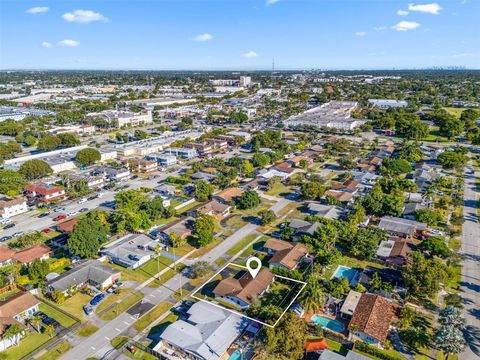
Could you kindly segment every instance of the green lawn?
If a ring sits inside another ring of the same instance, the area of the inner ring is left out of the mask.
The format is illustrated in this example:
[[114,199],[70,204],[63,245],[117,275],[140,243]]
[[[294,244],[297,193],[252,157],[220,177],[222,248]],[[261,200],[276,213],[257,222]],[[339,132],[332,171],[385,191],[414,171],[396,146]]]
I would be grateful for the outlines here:
[[326,341],[327,341],[329,350],[340,354],[344,356],[348,353],[348,347],[342,344],[327,338]]
[[119,288],[117,293],[113,293],[107,296],[97,307],[95,311],[97,314],[103,311],[113,304],[119,300],[123,298],[130,293],[131,289],[129,288]]
[[50,317],[54,318],[56,320],[63,326],[66,328],[70,328],[71,327],[78,322],[73,318],[64,314],[48,304],[44,302],[41,302],[39,306],[39,310],[43,312]]
[[369,266],[381,269],[385,267],[380,264],[370,261],[366,260],[362,260],[351,257],[345,256],[341,256],[337,262],[333,264],[327,269],[326,268],[324,276],[327,280],[332,276],[338,265],[342,265],[353,268],[366,268],[364,267]]
[[129,338],[124,336],[117,336],[111,340],[111,345],[116,349],[118,349],[125,345],[129,340]]
[[95,333],[99,328],[96,326],[90,323],[87,323],[78,331],[77,335],[83,337],[87,337]]
[[202,256],[221,243],[224,240],[221,238],[215,238],[214,241],[206,246],[202,247],[198,249],[193,253],[191,257],[194,258],[196,258]]
[[193,203],[184,206],[177,210],[177,214],[181,214],[200,204],[200,202],[196,201],[191,202]]
[[171,313],[161,321],[151,329],[149,335],[156,334],[161,334],[166,327],[178,320],[178,315]]
[[60,343],[51,349],[50,349],[43,355],[37,358],[37,360],[54,360],[58,359],[71,348],[71,346],[69,342],[65,340]]
[[114,306],[109,310],[103,314],[100,318],[107,321],[114,319],[132,306],[139,301],[144,297],[144,295],[141,291],[137,291],[128,297],[124,299],[119,303]]
[[24,338],[20,341],[19,345],[10,348],[2,353],[2,359],[7,360],[16,360],[21,359],[51,339],[49,335],[44,334],[35,332],[31,332]]
[[86,321],[84,315],[83,306],[87,304],[92,298],[85,294],[79,292],[74,295],[66,300],[64,303],[57,305],[59,308],[81,320],[82,322]]
[[15,290],[12,290],[5,292],[1,294],[0,295],[0,300],[2,300],[15,294],[19,292],[21,290],[17,289],[13,289]]
[[282,193],[289,192],[289,189],[284,185],[280,182],[278,182],[274,184],[271,189],[264,193],[267,195],[274,196],[276,196]]
[[150,260],[139,268],[138,268],[134,271],[143,273],[149,278],[154,276],[167,267],[168,267],[175,261],[165,256],[161,255],[157,258],[153,259]]
[[139,320],[135,322],[134,327],[137,331],[141,331],[143,330],[154,321],[159,317],[166,312],[171,308],[173,304],[169,302],[162,302],[146,314],[139,319]]
[[248,235],[240,241],[227,251],[227,255],[231,257],[235,255],[245,247],[256,238],[260,235],[254,233]]
[[458,118],[460,118],[461,115],[464,110],[466,110],[465,108],[447,107],[443,107],[447,112],[457,117]]

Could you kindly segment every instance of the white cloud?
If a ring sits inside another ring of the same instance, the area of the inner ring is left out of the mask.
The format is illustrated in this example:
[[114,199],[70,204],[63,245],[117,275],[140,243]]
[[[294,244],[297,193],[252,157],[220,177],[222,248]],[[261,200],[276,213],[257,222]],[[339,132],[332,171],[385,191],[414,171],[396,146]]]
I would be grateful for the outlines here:
[[279,2],[281,0],[266,0],[265,4],[266,6],[270,6],[275,4]]
[[33,8],[29,8],[26,12],[30,14],[38,14],[45,13],[49,11],[49,7],[31,7]]
[[377,26],[373,28],[375,32],[376,31],[382,31],[387,29],[387,27],[385,26]]
[[255,58],[259,56],[255,51],[249,51],[241,55],[244,57],[247,58]]
[[203,34],[198,35],[193,38],[193,41],[199,42],[203,42],[212,40],[214,36],[208,33],[205,33]]
[[91,10],[85,10],[77,9],[72,12],[68,12],[62,15],[62,17],[65,21],[70,22],[85,24],[93,22],[109,22],[110,20],[102,14],[95,12]]
[[41,46],[44,48],[52,48],[53,46],[53,44],[49,42],[45,41],[41,43]]
[[416,22],[404,21],[402,21],[398,23],[391,28],[397,31],[402,31],[402,32],[416,29],[417,28],[421,25],[420,24]]
[[416,5],[412,3],[408,5],[408,10],[413,11],[428,13],[436,15],[438,15],[442,9],[438,3],[424,4],[418,4]]
[[60,40],[58,44],[61,46],[68,47],[75,47],[79,45],[80,43],[78,41],[69,39]]
[[471,57],[475,56],[474,54],[470,53],[458,53],[460,54],[455,54],[451,56],[455,58],[460,58]]
[[357,37],[364,37],[366,34],[366,32],[362,31],[358,31],[360,32],[356,32],[355,35]]
[[398,10],[397,13],[397,15],[401,16],[405,16],[409,14],[409,11],[402,10]]

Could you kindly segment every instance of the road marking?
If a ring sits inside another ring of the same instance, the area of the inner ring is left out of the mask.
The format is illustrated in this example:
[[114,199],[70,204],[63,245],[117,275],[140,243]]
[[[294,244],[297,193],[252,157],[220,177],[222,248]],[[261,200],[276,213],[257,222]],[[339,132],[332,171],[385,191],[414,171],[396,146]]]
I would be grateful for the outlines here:
[[136,318],[130,315],[130,318],[135,321],[136,319]]
[[122,331],[120,329],[116,328],[114,329],[118,332]]
[[92,346],[91,347],[92,350],[96,350],[96,348]]
[[106,336],[105,335],[105,339],[109,341],[110,341],[110,338]]
[[124,324],[129,325],[130,325],[128,322],[124,321],[123,322]]

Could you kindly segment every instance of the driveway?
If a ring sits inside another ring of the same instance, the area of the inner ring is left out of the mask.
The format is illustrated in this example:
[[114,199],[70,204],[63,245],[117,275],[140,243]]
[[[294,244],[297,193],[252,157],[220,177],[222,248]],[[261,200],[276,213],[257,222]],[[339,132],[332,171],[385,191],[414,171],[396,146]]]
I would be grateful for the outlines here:
[[462,266],[461,289],[461,295],[465,306],[463,311],[467,324],[465,332],[464,331],[467,342],[467,347],[465,352],[459,355],[459,359],[466,360],[478,360],[480,357],[480,250],[480,225],[478,221],[477,208],[478,206],[477,201],[476,182],[480,177],[480,172],[476,170],[473,174],[469,174],[473,169],[471,160],[465,170],[464,177],[464,215],[465,221],[463,225],[461,254],[463,258]]

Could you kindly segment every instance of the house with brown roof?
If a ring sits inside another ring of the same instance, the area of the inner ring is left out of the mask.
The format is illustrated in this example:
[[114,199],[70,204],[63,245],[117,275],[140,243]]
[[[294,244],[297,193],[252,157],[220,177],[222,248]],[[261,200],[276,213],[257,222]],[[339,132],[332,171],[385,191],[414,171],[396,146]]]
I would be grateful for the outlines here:
[[371,345],[380,346],[385,343],[390,330],[390,326],[395,316],[395,308],[391,302],[382,296],[375,294],[363,293],[353,310],[353,314],[350,322],[348,326],[349,332],[349,339],[353,341],[360,340],[365,342]]
[[267,240],[264,246],[265,251],[272,257],[269,261],[269,268],[278,267],[285,268],[291,270],[295,269],[305,260],[308,255],[308,248],[304,245],[300,243],[295,243],[295,244],[285,241],[272,238]]
[[211,216],[217,219],[217,220],[221,220],[230,215],[230,213],[232,206],[227,204],[221,203],[215,200],[212,200],[204,204],[200,205],[191,211],[192,216],[197,216],[198,214],[202,214]]
[[32,182],[34,183],[27,184],[24,189],[25,195],[28,197],[35,198],[41,201],[46,202],[50,201],[63,199],[66,195],[65,190],[62,186],[58,186],[39,182]]
[[325,192],[324,195],[326,197],[328,196],[333,198],[343,203],[348,203],[352,201],[353,199],[353,194],[349,192],[333,190],[330,189]]
[[11,264],[13,259],[13,255],[15,254],[15,251],[12,250],[7,247],[3,246],[0,246],[0,267],[3,266],[5,266]]
[[302,167],[300,166],[303,160],[304,161],[305,161],[308,167],[309,166],[313,164],[313,159],[309,157],[305,156],[295,156],[285,161],[290,164],[297,167]]
[[13,257],[14,260],[25,265],[30,265],[35,259],[41,260],[45,260],[49,258],[52,250],[49,246],[43,245],[36,245],[30,248],[19,251],[14,254]]
[[244,272],[242,276],[238,279],[231,277],[226,278],[220,281],[214,289],[213,292],[216,298],[230,303],[234,306],[242,309],[246,309],[251,305],[252,301],[258,298],[268,291],[274,279],[274,275],[269,270],[262,268],[254,279],[249,272]]
[[178,220],[168,224],[164,227],[160,229],[159,236],[165,243],[170,243],[170,236],[174,233],[182,239],[185,239],[192,234],[194,225],[194,218],[189,216],[183,219]]
[[230,205],[231,204],[239,197],[243,194],[244,191],[240,188],[236,187],[231,187],[223,190],[213,195],[212,198],[213,199],[221,203]]
[[66,221],[58,224],[54,227],[58,230],[57,231],[68,234],[72,232],[74,227],[80,220],[79,218],[73,218],[71,219]]
[[380,242],[376,255],[380,259],[388,263],[400,266],[406,265],[408,259],[408,255],[415,250],[415,245],[409,240],[404,238],[398,237],[391,237],[388,239]]
[[347,181],[346,181],[342,184],[337,184],[332,186],[331,189],[332,190],[342,192],[346,192],[354,194],[357,192],[358,188],[358,182],[357,182],[354,180],[349,180]]
[[27,327],[25,325],[26,320],[31,317],[34,313],[38,311],[40,302],[29,292],[22,291],[0,300],[0,337],[8,327],[12,325],[18,325],[23,331],[17,335],[15,339],[0,338],[0,351],[2,351],[17,343],[21,338],[25,336]]

